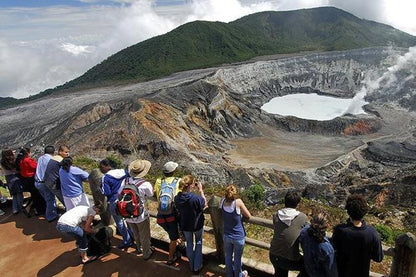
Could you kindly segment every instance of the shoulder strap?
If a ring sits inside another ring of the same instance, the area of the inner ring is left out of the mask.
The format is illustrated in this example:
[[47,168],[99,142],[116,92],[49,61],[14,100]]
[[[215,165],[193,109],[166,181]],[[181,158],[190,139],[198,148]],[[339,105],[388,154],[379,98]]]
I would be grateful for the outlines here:
[[137,187],[138,187],[147,181],[141,178],[140,178],[136,180],[134,178],[133,181],[134,181],[133,184]]
[[180,178],[175,177],[173,181],[172,180],[171,185],[175,186],[177,183],[179,179]]
[[166,180],[164,177],[161,179],[161,189],[165,186],[167,185]]

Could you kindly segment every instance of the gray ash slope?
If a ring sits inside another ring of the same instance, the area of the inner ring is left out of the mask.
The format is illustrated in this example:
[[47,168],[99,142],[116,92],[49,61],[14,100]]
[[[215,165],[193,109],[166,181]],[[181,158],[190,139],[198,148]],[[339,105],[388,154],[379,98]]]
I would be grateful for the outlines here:
[[[325,199],[333,203],[340,203],[349,192],[363,192],[383,205],[390,204],[414,207],[416,203],[414,198],[416,173],[415,127],[416,89],[414,57],[404,56],[409,49],[389,48],[368,48],[347,51],[318,53],[256,61],[222,67],[182,72],[157,80],[125,86],[99,88],[64,94],[56,94],[16,107],[0,111],[0,143],[2,147],[17,147],[33,143],[37,148],[44,144],[69,144],[73,155],[89,156],[98,160],[112,153],[119,155],[127,162],[139,157],[151,160],[156,171],[167,160],[176,160],[188,171],[195,173],[201,180],[211,184],[224,184],[233,182],[245,188],[255,180],[268,188],[268,202],[274,204],[287,189],[294,187],[310,198]],[[328,121],[315,121],[269,114],[259,108],[275,96],[299,93],[316,93],[349,99],[364,87],[368,89],[366,115],[347,115]],[[282,147],[277,155],[264,150]],[[404,59],[411,60],[404,67]]]

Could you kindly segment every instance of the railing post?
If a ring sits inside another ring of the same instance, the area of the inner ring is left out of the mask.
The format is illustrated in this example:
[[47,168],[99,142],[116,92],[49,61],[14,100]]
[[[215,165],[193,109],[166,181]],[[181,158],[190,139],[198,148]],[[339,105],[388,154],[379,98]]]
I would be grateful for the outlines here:
[[401,235],[397,238],[395,242],[395,246],[393,262],[390,277],[412,277],[416,276],[416,239],[414,235],[410,233],[405,234]]
[[108,208],[106,199],[105,198],[101,191],[101,180],[103,175],[98,168],[94,168],[89,175],[88,179],[90,188],[94,201],[99,200],[103,202],[104,210],[100,215],[102,221],[105,227],[106,226],[113,225],[114,221]]
[[224,250],[223,233],[223,223],[222,212],[220,208],[220,204],[221,198],[217,196],[214,196],[209,200],[208,204],[209,210],[211,217],[214,233],[216,245],[216,255],[219,261],[224,262],[225,260]]

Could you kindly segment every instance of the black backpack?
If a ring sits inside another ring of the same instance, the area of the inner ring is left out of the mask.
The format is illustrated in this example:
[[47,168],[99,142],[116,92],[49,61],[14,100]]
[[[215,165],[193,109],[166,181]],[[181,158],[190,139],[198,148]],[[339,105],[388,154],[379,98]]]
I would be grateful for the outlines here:
[[111,239],[113,235],[113,231],[112,228],[108,227],[101,227],[96,234],[88,234],[87,236],[88,242],[88,246],[87,255],[90,256],[101,256],[111,251]]

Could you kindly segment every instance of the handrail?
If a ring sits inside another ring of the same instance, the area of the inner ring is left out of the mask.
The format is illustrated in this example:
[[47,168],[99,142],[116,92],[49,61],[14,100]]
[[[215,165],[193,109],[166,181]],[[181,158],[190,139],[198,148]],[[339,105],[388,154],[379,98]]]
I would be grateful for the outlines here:
[[[416,242],[415,236],[410,233],[401,235],[397,238],[395,247],[393,247],[382,245],[384,255],[394,257],[393,263],[390,276],[393,277],[400,277],[398,276],[409,277],[416,276],[416,263],[413,261],[416,260],[416,252],[415,248]],[[223,262],[224,256],[222,238],[222,217],[219,207],[219,200],[214,197],[209,200],[209,207],[203,212],[210,215],[214,227],[204,226],[204,231],[215,236],[216,240],[217,257]],[[253,216],[249,219],[243,218],[243,221],[252,224],[272,229],[274,229],[273,221],[268,219]],[[270,243],[247,237],[245,240],[247,245],[251,245],[262,249],[269,250],[270,248]],[[157,212],[153,211],[149,211],[150,216],[156,218]],[[371,276],[377,276],[377,274],[371,273]],[[154,201],[156,199],[149,199]],[[328,233],[330,237],[332,234]]]

